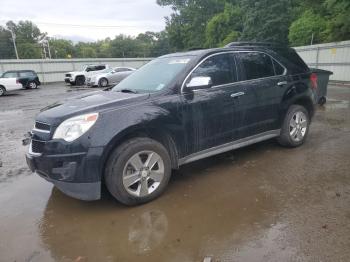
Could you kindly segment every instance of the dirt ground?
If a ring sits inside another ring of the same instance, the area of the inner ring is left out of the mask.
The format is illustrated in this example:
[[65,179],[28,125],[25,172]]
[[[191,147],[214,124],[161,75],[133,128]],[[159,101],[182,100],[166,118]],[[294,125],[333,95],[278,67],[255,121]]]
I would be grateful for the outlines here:
[[213,261],[350,261],[350,88],[330,86],[329,99],[325,107],[319,108],[313,121],[307,142],[301,147],[294,149],[281,148],[272,140],[196,162],[174,172],[166,193],[158,199],[146,205],[130,208],[120,205],[107,194],[98,202],[84,202],[67,197],[47,182],[29,171],[25,163],[24,155],[28,147],[22,145],[23,135],[32,128],[35,115],[43,107],[63,98],[89,91],[82,89],[72,89],[62,84],[44,86],[37,90],[25,90],[0,98],[0,261],[202,261],[206,257],[211,257]]

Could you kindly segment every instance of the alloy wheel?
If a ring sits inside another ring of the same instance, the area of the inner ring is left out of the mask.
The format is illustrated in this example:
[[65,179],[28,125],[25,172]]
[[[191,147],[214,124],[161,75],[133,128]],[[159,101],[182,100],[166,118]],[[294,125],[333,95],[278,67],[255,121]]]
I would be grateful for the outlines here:
[[298,142],[302,141],[306,133],[308,126],[308,120],[306,116],[303,112],[299,111],[293,115],[293,116],[290,121],[289,130],[290,136],[293,141]]
[[123,185],[127,192],[132,195],[138,197],[144,197],[149,195],[157,189],[160,185],[164,177],[165,168],[164,167],[164,162],[160,155],[155,152],[151,151],[142,151],[133,155],[127,162],[124,168],[123,173]]

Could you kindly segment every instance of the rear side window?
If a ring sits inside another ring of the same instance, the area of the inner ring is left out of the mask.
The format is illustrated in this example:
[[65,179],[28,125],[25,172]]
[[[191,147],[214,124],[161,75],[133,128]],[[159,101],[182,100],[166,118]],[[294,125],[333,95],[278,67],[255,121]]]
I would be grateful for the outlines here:
[[275,75],[283,75],[285,70],[285,68],[281,66],[278,62],[273,59],[272,58],[274,70],[275,71]]
[[273,76],[275,75],[275,71],[271,57],[266,54],[257,52],[243,52],[237,54],[245,73],[246,79],[247,80],[255,79]]
[[26,72],[19,72],[19,76],[22,77],[35,77],[35,74],[33,72],[29,71],[24,71]]
[[236,81],[235,72],[232,65],[232,60],[228,54],[222,54],[216,55],[211,57],[207,59],[198,67],[192,72],[191,78],[201,76],[209,76],[212,80],[213,86],[221,85],[231,83]]

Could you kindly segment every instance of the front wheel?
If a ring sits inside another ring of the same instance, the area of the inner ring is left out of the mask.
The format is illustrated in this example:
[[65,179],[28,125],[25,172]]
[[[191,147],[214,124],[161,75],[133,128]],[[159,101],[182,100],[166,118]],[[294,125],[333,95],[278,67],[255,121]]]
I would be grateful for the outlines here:
[[309,114],[307,110],[303,106],[299,105],[292,105],[288,110],[284,120],[280,136],[277,141],[283,146],[292,147],[296,147],[302,145],[305,141],[308,134],[310,122]]
[[115,149],[108,160],[105,171],[105,183],[110,193],[120,202],[126,205],[135,205],[148,202],[156,198],[163,193],[169,181],[171,174],[171,163],[169,155],[164,146],[158,142],[149,138],[135,138],[125,142]]
[[75,82],[76,85],[79,86],[83,86],[85,83],[85,77],[83,76],[77,76]]
[[4,95],[5,95],[6,91],[6,89],[2,86],[0,86],[0,97]]

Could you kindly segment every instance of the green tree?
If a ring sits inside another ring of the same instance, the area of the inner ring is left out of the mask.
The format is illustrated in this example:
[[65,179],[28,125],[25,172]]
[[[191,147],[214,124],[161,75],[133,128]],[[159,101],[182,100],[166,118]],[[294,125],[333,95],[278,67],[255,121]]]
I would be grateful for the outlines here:
[[330,11],[330,16],[328,20],[328,36],[327,41],[342,41],[350,39],[350,0],[326,0],[324,5],[326,9]]
[[244,10],[243,21],[243,31],[241,40],[256,41],[278,42],[284,44],[288,44],[288,31],[291,21],[291,0],[258,0],[260,1],[252,0],[242,0],[242,10]]
[[326,34],[327,26],[326,20],[321,16],[315,13],[311,10],[306,10],[299,19],[295,20],[291,25],[289,31],[289,40],[290,44],[294,46],[307,45],[311,43],[311,39],[315,43],[321,43],[327,38]]
[[63,39],[55,39],[53,38],[49,40],[49,41],[52,58],[61,58],[63,59],[73,55],[74,51],[74,47],[75,48],[72,42],[72,41],[67,40]]
[[215,15],[221,12],[223,12],[225,4],[225,0],[204,0],[200,1],[196,0],[158,0],[157,3],[164,6],[170,6],[174,11],[170,16],[166,18],[166,28],[171,46],[176,50],[180,50],[192,48],[204,47],[206,40],[205,33],[208,21]]
[[11,36],[11,34],[8,30],[1,26],[0,27],[0,59],[11,59],[16,58]]
[[218,47],[239,39],[242,29],[242,11],[238,5],[233,5],[230,3],[226,3],[225,7],[223,12],[218,14],[211,18],[207,24],[206,29],[206,47]]

